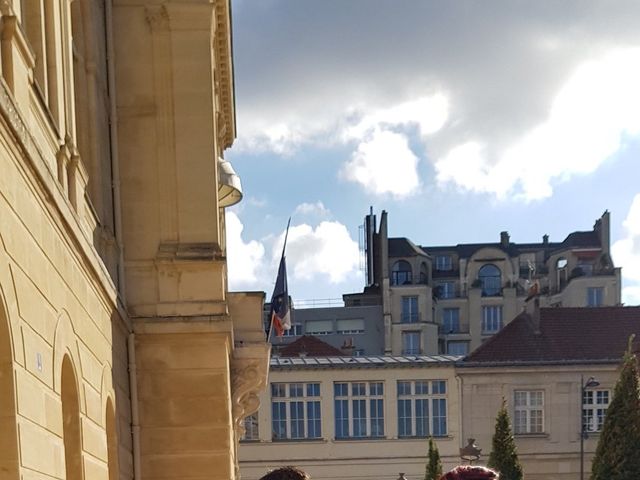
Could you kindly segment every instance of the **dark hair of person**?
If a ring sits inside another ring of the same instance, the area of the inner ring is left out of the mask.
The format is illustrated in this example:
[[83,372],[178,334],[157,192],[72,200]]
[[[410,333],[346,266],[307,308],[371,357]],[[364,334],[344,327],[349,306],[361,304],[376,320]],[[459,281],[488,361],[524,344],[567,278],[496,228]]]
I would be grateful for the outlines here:
[[441,476],[440,480],[499,480],[499,474],[493,470],[480,466],[462,465],[464,466],[459,466]]
[[271,471],[259,479],[262,480],[310,480],[310,476],[303,471],[295,467],[291,466],[286,466]]

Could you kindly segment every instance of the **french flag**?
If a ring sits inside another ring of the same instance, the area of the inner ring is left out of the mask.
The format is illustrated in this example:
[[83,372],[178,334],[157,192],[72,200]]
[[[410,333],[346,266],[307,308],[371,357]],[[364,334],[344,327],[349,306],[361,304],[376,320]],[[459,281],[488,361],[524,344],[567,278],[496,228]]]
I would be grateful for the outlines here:
[[277,336],[282,336],[285,330],[289,330],[291,327],[287,278],[285,257],[283,253],[280,263],[276,282],[271,300],[271,326],[276,332]]

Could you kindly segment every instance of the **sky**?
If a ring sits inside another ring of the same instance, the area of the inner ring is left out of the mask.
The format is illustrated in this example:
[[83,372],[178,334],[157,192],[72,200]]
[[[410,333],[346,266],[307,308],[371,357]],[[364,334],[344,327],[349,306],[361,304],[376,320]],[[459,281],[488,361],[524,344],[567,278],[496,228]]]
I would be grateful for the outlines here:
[[570,232],[589,230],[605,210],[610,210],[612,252],[615,265],[622,267],[624,303],[640,305],[640,5],[637,0],[498,1],[494,0],[232,0],[237,139],[225,155],[242,179],[244,201],[227,210],[227,242],[230,290],[262,290],[271,298],[287,222],[291,218],[286,250],[289,290],[295,305],[334,298],[363,289],[361,226],[370,208],[377,214],[388,211],[389,237],[407,237],[420,246],[499,241],[499,231],[509,231],[512,242],[540,242],[544,233],[561,242]]

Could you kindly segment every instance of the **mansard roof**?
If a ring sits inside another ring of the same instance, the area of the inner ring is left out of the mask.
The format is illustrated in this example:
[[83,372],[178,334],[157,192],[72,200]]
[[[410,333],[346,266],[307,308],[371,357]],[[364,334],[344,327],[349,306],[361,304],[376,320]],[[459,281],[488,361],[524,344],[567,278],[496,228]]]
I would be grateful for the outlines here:
[[431,255],[446,253],[455,253],[461,258],[468,258],[472,256],[479,250],[485,248],[494,248],[504,251],[511,256],[517,256],[523,253],[542,250],[547,254],[557,251],[574,248],[601,248],[601,241],[596,231],[577,231],[570,234],[561,242],[517,243],[510,242],[506,247],[498,242],[462,244],[447,246],[419,246],[421,250]]
[[410,240],[404,237],[399,238],[389,238],[388,243],[389,257],[410,257],[418,255],[421,256],[427,256],[427,254],[424,250],[417,246]]
[[536,315],[523,312],[496,334],[464,359],[460,366],[497,365],[529,363],[568,363],[619,362],[627,347],[630,335],[636,335],[633,345],[633,351],[640,351],[640,307],[585,307],[583,308],[543,308],[539,310],[539,321],[536,320]]

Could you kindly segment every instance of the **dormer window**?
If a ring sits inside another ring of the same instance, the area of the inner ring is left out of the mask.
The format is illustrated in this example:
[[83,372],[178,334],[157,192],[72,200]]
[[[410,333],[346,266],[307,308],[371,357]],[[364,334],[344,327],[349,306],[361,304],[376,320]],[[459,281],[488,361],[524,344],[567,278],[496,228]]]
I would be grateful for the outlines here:
[[450,255],[437,255],[435,258],[435,269],[439,271],[449,271],[453,270],[452,259]]
[[492,264],[487,264],[480,268],[478,275],[478,279],[482,290],[482,296],[498,296],[501,292],[501,272],[499,268]]
[[391,275],[391,285],[394,286],[412,284],[412,270],[411,265],[406,260],[400,260],[393,264]]

